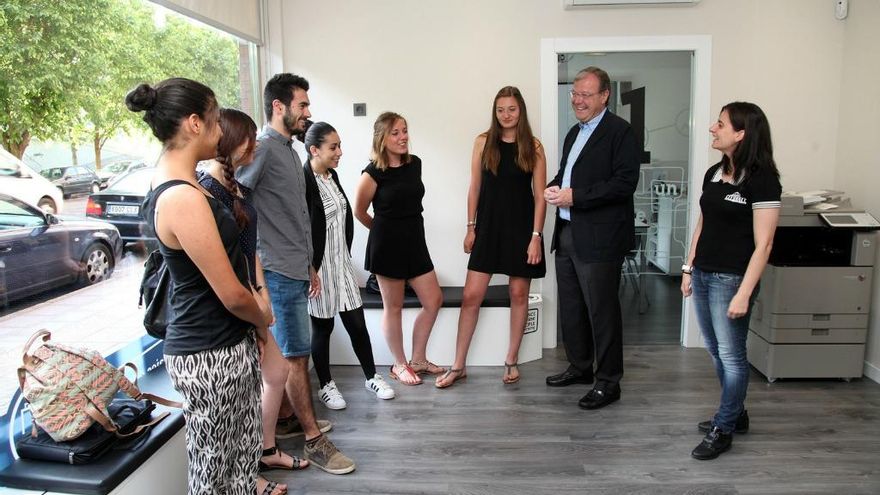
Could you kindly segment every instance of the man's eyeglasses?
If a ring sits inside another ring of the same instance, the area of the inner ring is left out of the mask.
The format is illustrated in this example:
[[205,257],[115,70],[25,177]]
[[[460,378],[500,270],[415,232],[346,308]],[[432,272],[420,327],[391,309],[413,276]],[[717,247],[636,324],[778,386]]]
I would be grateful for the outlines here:
[[602,93],[602,91],[595,93],[581,93],[573,91],[569,91],[569,96],[570,94],[571,99],[575,100],[579,99],[582,100],[586,100],[591,98],[597,95]]

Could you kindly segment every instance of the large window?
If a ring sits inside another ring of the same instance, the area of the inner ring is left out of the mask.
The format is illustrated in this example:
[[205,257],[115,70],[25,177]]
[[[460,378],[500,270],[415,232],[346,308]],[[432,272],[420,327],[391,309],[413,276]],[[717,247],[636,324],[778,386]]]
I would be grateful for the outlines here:
[[[128,111],[123,102],[127,92],[142,82],[154,83],[169,77],[186,77],[203,82],[215,91],[220,106],[238,108],[261,122],[257,44],[147,0],[104,0],[72,2],[52,0],[4,0],[0,9],[0,145],[36,172],[13,181],[0,181],[0,193],[35,205],[41,193],[24,198],[26,191],[47,189],[58,201],[57,222],[51,217],[39,218],[30,239],[70,222],[114,208],[125,213],[112,220],[123,237],[138,237],[126,233],[125,222],[137,222],[130,214],[138,211],[138,204],[106,204],[89,198],[98,188],[143,189],[143,176],[156,162],[162,149],[139,114]],[[4,330],[0,349],[0,410],[5,413],[17,388],[15,367],[21,362],[21,347],[33,332],[43,327],[53,332],[53,340],[110,354],[143,337],[142,309],[138,308],[138,288],[149,243],[135,239],[121,253],[111,253],[113,271],[105,281],[78,291],[85,284],[47,283],[23,291],[13,285],[24,283],[6,276],[11,273],[6,251],[0,251],[0,326]],[[61,171],[82,169],[86,178],[76,184]],[[64,265],[71,270],[86,266],[86,261],[72,256]]]

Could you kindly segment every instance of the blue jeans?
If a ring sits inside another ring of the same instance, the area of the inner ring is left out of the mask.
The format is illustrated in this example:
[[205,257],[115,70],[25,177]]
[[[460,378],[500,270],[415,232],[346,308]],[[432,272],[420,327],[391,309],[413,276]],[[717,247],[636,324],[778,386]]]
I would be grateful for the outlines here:
[[728,306],[742,283],[743,276],[734,274],[706,272],[694,268],[692,278],[693,300],[699,325],[708,351],[712,357],[721,386],[721,402],[718,410],[712,420],[713,426],[717,426],[725,433],[733,433],[737,419],[743,410],[749,379],[749,368],[746,343],[752,304],[758,293],[757,286],[751,297],[747,314],[740,318],[730,319],[727,315]]
[[276,323],[270,328],[284,358],[309,356],[311,352],[310,321],[308,310],[308,301],[309,281],[291,279],[276,272],[265,270],[264,275],[269,292]]

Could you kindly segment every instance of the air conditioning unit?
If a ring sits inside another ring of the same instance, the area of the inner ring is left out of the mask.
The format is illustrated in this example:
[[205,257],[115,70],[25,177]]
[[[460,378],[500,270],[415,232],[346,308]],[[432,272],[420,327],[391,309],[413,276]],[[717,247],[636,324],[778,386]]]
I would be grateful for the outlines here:
[[675,6],[684,6],[693,5],[700,2],[700,0],[564,0],[565,9],[570,9],[586,7],[631,6],[664,5]]

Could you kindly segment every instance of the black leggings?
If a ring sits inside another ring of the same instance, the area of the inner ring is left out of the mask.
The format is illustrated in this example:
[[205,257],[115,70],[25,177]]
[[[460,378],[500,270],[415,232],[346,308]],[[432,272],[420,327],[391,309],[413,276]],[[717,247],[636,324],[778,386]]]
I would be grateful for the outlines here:
[[[339,313],[340,318],[351,339],[353,349],[360,363],[366,378],[371,379],[376,373],[370,338],[365,321],[363,307]],[[330,373],[329,354],[330,337],[334,327],[334,318],[318,318],[311,315],[312,329],[312,356],[316,372],[321,387],[325,386],[332,378]]]

